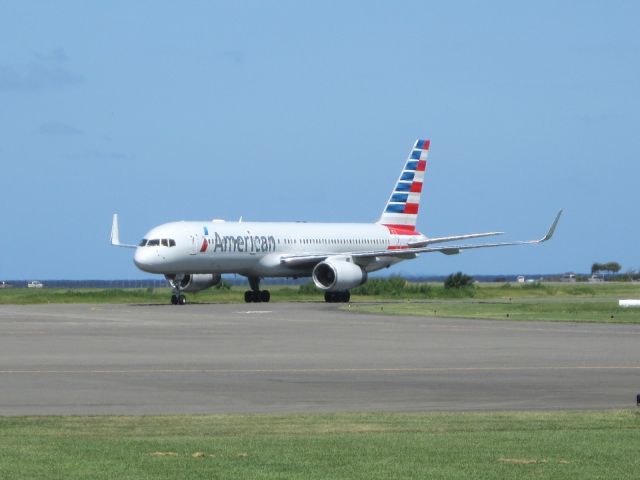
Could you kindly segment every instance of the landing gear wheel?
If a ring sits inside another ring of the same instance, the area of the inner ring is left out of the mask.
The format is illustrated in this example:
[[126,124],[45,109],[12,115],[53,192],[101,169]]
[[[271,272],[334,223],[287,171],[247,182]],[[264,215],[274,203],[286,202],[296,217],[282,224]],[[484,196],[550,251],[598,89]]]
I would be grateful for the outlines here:
[[260,302],[261,300],[260,292],[258,291],[249,290],[245,292],[245,302],[249,303],[253,303]]
[[179,295],[178,298],[178,304],[181,305],[185,305],[187,302],[186,297],[183,295]]
[[348,303],[350,300],[350,293],[347,289],[347,291],[325,292],[324,296],[325,298],[325,302],[330,303],[338,303],[336,302]]
[[249,290],[245,292],[244,297],[245,303],[257,303],[264,302],[266,303],[270,301],[270,293],[268,290],[260,291]]
[[173,305],[177,305],[178,303],[178,296],[176,295],[172,295],[171,298],[171,304]]

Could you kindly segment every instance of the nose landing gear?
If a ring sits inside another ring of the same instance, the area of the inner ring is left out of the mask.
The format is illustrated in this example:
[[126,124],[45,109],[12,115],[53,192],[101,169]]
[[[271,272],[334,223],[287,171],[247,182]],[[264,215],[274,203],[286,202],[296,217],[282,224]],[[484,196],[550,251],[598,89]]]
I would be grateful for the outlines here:
[[267,290],[263,290],[261,291],[259,287],[260,279],[259,277],[248,277],[251,290],[247,290],[244,295],[244,299],[246,303],[252,303],[264,302],[266,303],[270,301],[270,292]]
[[173,276],[167,276],[165,277],[173,288],[171,299],[171,305],[186,305],[187,301],[186,297],[182,293],[182,287],[186,284],[185,280],[185,276],[181,275],[177,275]]

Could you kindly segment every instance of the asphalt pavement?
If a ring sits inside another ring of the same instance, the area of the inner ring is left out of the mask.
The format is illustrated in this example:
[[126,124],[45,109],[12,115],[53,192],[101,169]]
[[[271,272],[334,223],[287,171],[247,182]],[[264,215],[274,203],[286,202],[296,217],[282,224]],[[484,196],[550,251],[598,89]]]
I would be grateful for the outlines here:
[[325,303],[275,303],[219,305],[66,305],[0,306],[0,415],[221,413],[373,411],[414,412],[634,408],[640,387],[640,325],[518,322],[355,314]]

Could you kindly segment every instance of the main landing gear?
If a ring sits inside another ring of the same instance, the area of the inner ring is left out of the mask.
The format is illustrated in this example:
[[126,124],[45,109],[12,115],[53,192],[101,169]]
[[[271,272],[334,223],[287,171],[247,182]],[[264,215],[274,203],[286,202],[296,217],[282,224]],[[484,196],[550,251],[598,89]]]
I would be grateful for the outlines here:
[[325,298],[325,302],[330,303],[348,303],[350,299],[350,293],[347,289],[346,291],[329,291],[325,292],[324,296]]
[[263,290],[261,291],[259,287],[260,279],[259,277],[248,277],[251,290],[247,290],[244,295],[245,302],[247,303],[270,302],[270,292],[267,290]]
[[185,305],[187,302],[186,298],[184,295],[180,294],[179,295],[173,294],[171,297],[171,304],[174,305]]

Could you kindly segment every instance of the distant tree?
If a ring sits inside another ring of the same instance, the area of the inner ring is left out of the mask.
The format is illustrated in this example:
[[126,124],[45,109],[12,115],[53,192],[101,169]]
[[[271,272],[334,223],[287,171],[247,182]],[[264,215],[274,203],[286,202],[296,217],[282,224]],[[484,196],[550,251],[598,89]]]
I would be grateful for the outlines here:
[[637,280],[638,276],[638,271],[632,269],[628,269],[625,273],[622,274],[618,274],[616,278],[618,281],[622,281],[629,282]]
[[605,264],[605,270],[612,273],[617,273],[621,270],[621,266],[619,263],[615,262],[609,262]]
[[457,288],[461,288],[471,286],[473,283],[473,278],[459,271],[459,272],[451,274],[445,279],[444,284],[444,288],[448,289]]
[[618,273],[621,269],[621,265],[616,262],[608,262],[606,263],[593,263],[591,269],[592,275],[601,272]]

